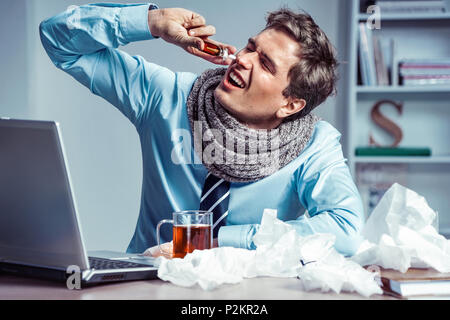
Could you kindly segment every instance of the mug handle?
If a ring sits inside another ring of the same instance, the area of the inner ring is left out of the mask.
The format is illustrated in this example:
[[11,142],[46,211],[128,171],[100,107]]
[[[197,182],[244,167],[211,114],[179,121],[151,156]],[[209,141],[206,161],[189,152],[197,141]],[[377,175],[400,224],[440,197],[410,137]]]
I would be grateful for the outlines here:
[[172,253],[170,252],[165,251],[161,248],[160,235],[160,227],[165,223],[169,223],[174,224],[174,222],[173,220],[169,220],[165,219],[165,220],[160,221],[157,226],[156,230],[157,234],[157,239],[158,247],[160,251],[164,256],[168,256],[171,257]]

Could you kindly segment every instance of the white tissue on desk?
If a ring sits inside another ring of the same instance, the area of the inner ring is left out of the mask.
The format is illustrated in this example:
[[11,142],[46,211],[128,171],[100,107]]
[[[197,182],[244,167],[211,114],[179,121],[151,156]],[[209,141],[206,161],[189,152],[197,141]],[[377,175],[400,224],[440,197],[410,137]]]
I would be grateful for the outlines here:
[[362,233],[365,240],[361,245],[356,255],[352,257],[352,260],[362,265],[378,265],[384,268],[389,268],[405,272],[411,267],[421,268],[430,266],[440,272],[450,272],[450,241],[441,235],[432,225],[438,215],[429,207],[425,199],[413,191],[395,183],[384,195],[368,219]]
[[[181,286],[192,286],[196,284],[206,290],[211,290],[222,284],[235,284],[246,278],[250,278],[266,276],[275,277],[299,277],[305,290],[311,290],[319,288],[325,292],[332,290],[337,293],[341,291],[355,291],[364,296],[369,296],[376,293],[380,294],[381,290],[374,279],[375,274],[365,270],[359,265],[345,258],[334,249],[335,236],[330,234],[317,234],[301,237],[292,226],[276,218],[276,210],[265,210],[259,229],[253,239],[257,250],[250,250],[227,247],[223,247],[206,250],[197,250],[181,259],[175,259],[169,260],[163,257],[158,258],[159,264],[158,276],[162,279]],[[303,267],[301,261],[306,263]]]
[[180,286],[189,287],[198,283],[200,287],[206,290],[211,290],[222,284],[233,284],[241,282],[245,276],[245,267],[253,258],[255,252],[250,250],[227,247],[217,248],[207,250],[196,250],[192,253],[187,255],[182,259],[177,258],[169,260],[163,257],[157,258],[157,266],[159,263],[158,276],[161,280],[169,281]]

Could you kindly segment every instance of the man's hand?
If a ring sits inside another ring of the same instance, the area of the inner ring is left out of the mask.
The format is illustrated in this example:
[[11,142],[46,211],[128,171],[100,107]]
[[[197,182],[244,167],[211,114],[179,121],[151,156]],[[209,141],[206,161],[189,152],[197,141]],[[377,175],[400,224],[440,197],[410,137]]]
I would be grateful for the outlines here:
[[[173,243],[171,242],[166,242],[168,243],[161,244],[161,249],[167,254],[162,253],[159,248],[158,246],[155,246],[147,249],[143,254],[144,255],[153,257],[157,258],[158,257],[163,256],[167,258],[171,258],[173,251]],[[214,248],[218,247],[218,240],[216,237],[214,240],[213,238],[213,243],[212,248]]]
[[171,258],[173,250],[173,244],[172,242],[169,242],[161,244],[161,248],[164,252],[163,254],[158,246],[155,246],[147,249],[143,254],[144,255],[153,257],[157,258],[158,257],[163,256],[167,258]]
[[194,12],[180,8],[169,8],[165,9],[159,9],[149,10],[148,17],[148,22],[150,30],[153,36],[160,37],[166,41],[181,47],[189,53],[216,64],[228,65],[232,62],[229,58],[223,62],[223,58],[210,55],[201,51],[204,46],[203,40],[207,40],[210,42],[228,49],[229,52],[233,54],[237,51],[235,47],[208,39],[208,37],[215,34],[215,27],[211,25],[206,25],[205,19],[200,15]]

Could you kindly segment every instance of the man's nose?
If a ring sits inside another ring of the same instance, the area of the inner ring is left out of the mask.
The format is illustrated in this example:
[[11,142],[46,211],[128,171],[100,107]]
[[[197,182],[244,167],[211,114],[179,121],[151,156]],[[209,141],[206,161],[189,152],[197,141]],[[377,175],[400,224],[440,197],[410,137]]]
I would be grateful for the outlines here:
[[256,52],[246,52],[243,50],[236,55],[236,63],[237,63],[247,69],[250,69],[252,65],[254,57],[253,53],[254,54],[258,55],[257,54]]

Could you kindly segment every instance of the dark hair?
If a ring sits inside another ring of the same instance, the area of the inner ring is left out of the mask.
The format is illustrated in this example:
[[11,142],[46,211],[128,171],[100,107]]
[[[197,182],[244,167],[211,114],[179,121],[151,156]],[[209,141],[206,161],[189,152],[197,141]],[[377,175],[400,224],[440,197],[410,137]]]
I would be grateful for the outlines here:
[[331,95],[336,93],[336,88],[337,76],[336,71],[338,64],[336,57],[335,49],[325,34],[314,21],[312,17],[304,11],[296,13],[286,8],[283,8],[277,11],[270,12],[266,18],[267,22],[265,29],[276,29],[285,32],[296,40],[300,46],[300,61],[291,68],[288,73],[289,85],[283,92],[284,97],[293,97],[306,100],[306,106],[299,112],[285,119],[285,121],[293,120],[307,115],[316,107],[321,104]]

